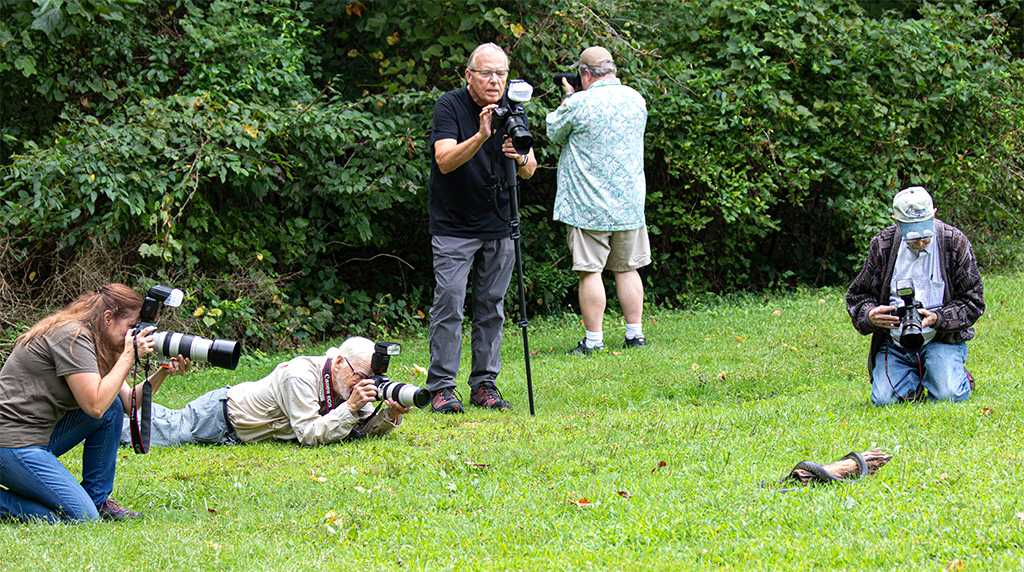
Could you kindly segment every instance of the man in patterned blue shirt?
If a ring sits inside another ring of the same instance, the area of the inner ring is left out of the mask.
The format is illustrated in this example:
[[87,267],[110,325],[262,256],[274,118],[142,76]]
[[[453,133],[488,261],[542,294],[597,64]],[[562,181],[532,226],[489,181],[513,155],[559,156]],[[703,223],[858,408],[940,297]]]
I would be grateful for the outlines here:
[[642,331],[643,285],[637,270],[651,262],[644,210],[646,188],[643,159],[643,143],[647,114],[644,98],[636,90],[620,84],[611,54],[604,47],[594,46],[583,51],[577,65],[583,90],[578,93],[563,79],[562,88],[567,96],[561,105],[546,117],[548,136],[553,143],[564,144],[559,158],[554,218],[568,224],[568,243],[573,259],[573,269],[580,276],[579,299],[586,335],[570,353],[585,355],[604,348],[602,321],[607,302],[601,273],[606,268],[614,273],[617,293],[626,323],[625,348],[638,347],[646,344]]

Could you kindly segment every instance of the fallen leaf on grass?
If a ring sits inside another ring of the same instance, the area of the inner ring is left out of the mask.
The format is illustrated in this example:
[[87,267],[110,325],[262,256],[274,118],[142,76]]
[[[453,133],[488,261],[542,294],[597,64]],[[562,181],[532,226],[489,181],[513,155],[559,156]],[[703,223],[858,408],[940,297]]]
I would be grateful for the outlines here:
[[327,525],[333,524],[337,520],[338,516],[336,512],[332,510],[326,513],[322,518],[323,523]]
[[535,357],[540,355],[540,350],[533,350],[535,351],[531,351],[530,354],[531,356]]
[[218,511],[214,508],[209,508],[208,506],[207,511],[208,513],[212,514],[216,514],[217,512]]
[[737,335],[736,334],[735,339],[738,343],[741,343],[745,341],[747,336]]
[[472,468],[479,469],[486,469],[490,467],[490,464],[471,462],[472,461],[467,461],[464,463],[468,466]]
[[776,309],[772,311],[771,315],[777,317],[782,315],[782,313],[781,309]]
[[1017,512],[1015,516],[1021,523],[1024,523],[1024,512]]
[[948,473],[944,472],[939,475],[939,480],[944,481],[948,479]]
[[628,499],[632,497],[631,493],[625,490],[621,490],[617,491],[617,493],[621,498]]
[[371,489],[367,489],[361,486],[357,485],[354,488],[356,492],[360,493],[361,494],[371,494],[372,490]]
[[614,356],[621,356],[623,352],[619,351],[613,351],[610,353]]
[[660,469],[665,467],[667,466],[667,462],[663,460],[660,460],[657,465],[653,468],[651,472],[654,473]]
[[413,376],[415,377],[426,376],[427,372],[426,368],[417,364],[412,364],[412,370]]
[[570,500],[569,502],[581,508],[591,507],[595,503],[584,497],[574,500]]
[[319,476],[315,470],[311,470],[309,478],[313,481],[320,483],[325,483],[328,479],[320,474]]
[[990,415],[993,413],[993,409],[989,407],[985,407],[981,408],[981,415],[986,416]]
[[718,379],[721,381],[725,381],[727,377],[727,373],[724,371],[720,371],[718,374]]
[[960,559],[955,559],[950,561],[944,569],[945,571],[950,572],[961,572],[965,570],[966,566],[964,561]]
[[691,364],[691,369],[692,371],[696,371],[700,369],[700,365],[697,363],[695,362]]

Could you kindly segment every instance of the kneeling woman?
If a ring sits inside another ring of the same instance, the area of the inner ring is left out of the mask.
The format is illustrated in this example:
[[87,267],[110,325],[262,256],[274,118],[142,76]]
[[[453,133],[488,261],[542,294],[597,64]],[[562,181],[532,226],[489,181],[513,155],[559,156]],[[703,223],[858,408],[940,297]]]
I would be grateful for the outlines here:
[[[123,284],[110,284],[82,296],[58,312],[41,320],[18,338],[0,373],[0,518],[85,521],[103,518],[116,520],[136,516],[111,498],[124,409],[131,390],[127,383],[137,353],[141,357],[154,351],[150,328],[133,337],[131,327],[137,320],[143,299],[134,291]],[[82,478],[81,485],[57,458],[83,441]],[[171,371],[183,370],[186,366],[178,356],[169,370],[161,368],[151,379],[155,386]]]

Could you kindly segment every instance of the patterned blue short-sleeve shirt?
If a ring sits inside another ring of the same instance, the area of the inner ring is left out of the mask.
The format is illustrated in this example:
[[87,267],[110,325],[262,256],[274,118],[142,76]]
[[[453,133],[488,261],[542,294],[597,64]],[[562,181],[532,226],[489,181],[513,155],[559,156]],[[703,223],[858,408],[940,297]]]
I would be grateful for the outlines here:
[[586,90],[574,94],[546,116],[548,136],[555,144],[564,144],[559,159],[557,175],[557,191],[554,208],[554,219],[579,228],[594,230],[613,231],[635,229],[645,226],[644,206],[646,189],[643,159],[643,145],[647,116],[645,100],[637,91],[620,83],[615,77],[595,82]]

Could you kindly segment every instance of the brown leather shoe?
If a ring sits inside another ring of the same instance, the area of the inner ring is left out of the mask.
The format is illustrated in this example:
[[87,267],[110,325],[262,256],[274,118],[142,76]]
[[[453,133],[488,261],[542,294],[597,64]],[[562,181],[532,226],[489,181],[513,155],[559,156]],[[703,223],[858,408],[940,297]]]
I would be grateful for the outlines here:
[[483,382],[471,391],[471,403],[478,407],[502,410],[507,410],[511,408],[510,404],[504,400],[493,382]]
[[431,411],[438,413],[464,413],[464,409],[461,401],[452,388],[446,388],[434,392],[431,399]]

